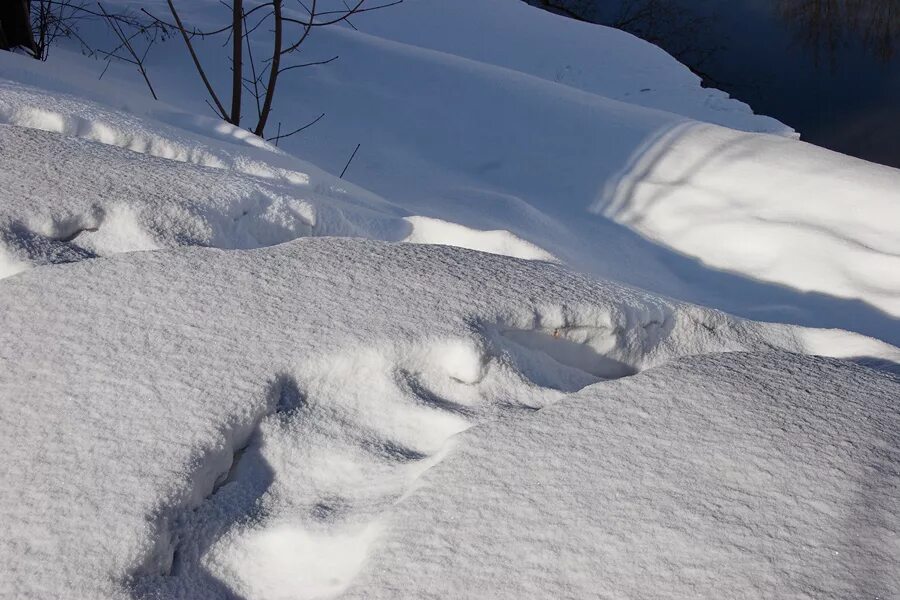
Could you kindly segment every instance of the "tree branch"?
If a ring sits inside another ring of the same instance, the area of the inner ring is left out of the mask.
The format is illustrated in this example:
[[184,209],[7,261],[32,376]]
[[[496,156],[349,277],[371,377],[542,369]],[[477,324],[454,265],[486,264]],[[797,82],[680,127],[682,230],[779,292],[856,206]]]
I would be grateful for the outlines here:
[[[282,39],[283,21],[281,9],[282,9],[282,0],[274,0],[273,7],[275,22],[273,48],[271,67],[269,75],[269,80],[266,88],[264,101],[260,117],[254,132],[258,137],[264,137],[265,127],[270,114],[278,77],[280,71],[279,66],[282,53]],[[316,0],[312,0],[314,6]]]
[[167,0],[167,2],[178,29],[181,33],[196,68],[208,92],[215,104],[218,113],[225,121],[230,121],[227,113],[211,85],[208,79],[186,31],[176,10],[172,0]]

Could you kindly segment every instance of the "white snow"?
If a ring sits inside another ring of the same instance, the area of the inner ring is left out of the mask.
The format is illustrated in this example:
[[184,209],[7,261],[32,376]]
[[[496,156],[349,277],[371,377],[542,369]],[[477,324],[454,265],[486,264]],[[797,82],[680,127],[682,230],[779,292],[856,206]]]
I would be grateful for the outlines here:
[[474,428],[457,438],[452,456],[424,475],[421,486],[398,506],[370,562],[346,597],[611,598],[834,598],[894,598],[900,593],[897,536],[900,508],[895,495],[900,479],[897,464],[900,382],[842,362],[789,355],[736,353],[689,358],[619,381],[595,385],[529,417]]
[[481,231],[438,219],[420,217],[407,217],[406,221],[412,225],[412,231],[403,241],[414,243],[438,244],[455,246],[518,258],[536,260],[556,260],[553,256],[539,247],[524,240],[505,230]]
[[[113,65],[100,82],[93,81],[105,65],[58,49],[47,70],[22,57],[0,56],[0,108],[6,122],[45,128],[146,152],[301,185],[307,177],[314,187],[328,179],[317,167],[339,173],[357,144],[361,145],[345,177],[370,192],[341,182],[340,189],[376,213],[441,220],[461,226],[456,232],[501,230],[576,269],[751,318],[853,330],[899,344],[896,222],[900,198],[898,172],[797,142],[789,129],[714,90],[700,88],[698,78],[657,48],[625,34],[557,17],[514,0],[408,0],[400,7],[360,15],[351,27],[322,28],[303,52],[308,59],[340,56],[337,61],[284,77],[273,123],[300,125],[326,112],[319,123],[275,149],[243,131],[195,114],[208,113],[202,88],[177,38],[154,50],[148,65],[163,102],[153,103],[130,65]],[[399,241],[411,230],[347,226],[343,211],[332,220],[319,218],[320,231]],[[217,40],[197,43],[212,80],[225,87],[228,73]],[[185,4],[185,16],[202,25],[219,24],[226,15],[218,2],[202,0]],[[441,236],[441,243],[467,244]]]
[[[791,129],[710,88],[662,51],[623,33],[562,19],[513,0],[407,0],[402,5],[354,17],[354,25],[317,29],[302,58],[341,58],[282,81],[274,122],[302,124],[326,110],[326,119],[278,147],[205,115],[202,90],[177,38],[153,50],[147,66],[163,101],[152,102],[128,65],[105,65],[57,47],[47,65],[0,51],[0,494],[0,596],[26,599],[97,598],[560,597],[898,597],[898,416],[900,344],[900,173],[797,142]],[[189,23],[216,25],[224,8],[212,0],[181,2]],[[196,41],[216,85],[227,81],[218,40]],[[360,144],[344,179],[331,176]]]
[[[803,329],[752,322],[575,275],[556,265],[433,245],[389,244],[332,238],[303,240],[258,250],[189,249],[122,254],[110,258],[32,269],[0,283],[0,342],[3,452],[10,466],[0,490],[6,586],[15,597],[116,597],[131,589],[139,596],[198,598],[224,586],[248,597],[316,597],[314,591],[347,586],[362,559],[328,560],[348,544],[361,552],[375,543],[392,506],[412,489],[421,473],[444,458],[446,441],[474,424],[497,418],[519,418],[586,385],[650,368],[680,356],[722,351],[782,349],[805,352]],[[292,548],[299,553],[258,566],[263,558]],[[327,537],[320,556],[302,542]],[[885,350],[869,339],[868,351]]]
[[641,154],[627,172],[592,209],[678,251],[701,258],[705,264],[807,292],[827,293],[838,297],[861,299],[893,317],[900,317],[900,297],[895,277],[900,271],[900,193],[897,170],[782,139],[756,137],[701,124],[692,124],[677,128]]
[[[7,192],[0,200],[0,271],[8,276],[31,265],[64,262],[131,251],[190,245],[242,248],[268,246],[308,235],[352,235],[399,241],[408,234],[412,226],[402,219],[403,210],[314,169],[300,182],[245,175],[238,170],[205,167],[21,127],[0,126],[0,140],[5,168],[0,174],[0,183]],[[53,161],[41,160],[52,155]]]

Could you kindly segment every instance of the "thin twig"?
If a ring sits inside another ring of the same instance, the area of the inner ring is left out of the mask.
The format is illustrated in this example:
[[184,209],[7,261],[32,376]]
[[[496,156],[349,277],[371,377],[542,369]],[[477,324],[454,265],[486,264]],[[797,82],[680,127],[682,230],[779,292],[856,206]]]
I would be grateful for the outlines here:
[[335,56],[325,60],[316,61],[305,63],[293,65],[286,67],[281,68],[281,73],[292,69],[299,68],[328,64],[338,59],[340,56]]
[[278,132],[275,137],[267,138],[267,141],[275,141],[277,147],[277,142],[281,139],[289,137],[306,129],[312,126],[326,116],[324,112],[312,121],[288,133],[284,134],[280,134],[281,122],[278,123]]
[[347,163],[341,173],[339,177],[341,180],[343,177],[350,165],[361,145],[361,143],[357,145],[357,146],[351,155]]
[[172,0],[167,0],[168,5],[177,25],[177,28],[181,33],[196,68],[208,92],[215,103],[218,114],[225,120],[228,121],[228,115],[224,107],[217,96],[208,79],[190,40],[190,39],[176,10]]
[[123,45],[131,55],[146,83],[154,100],[159,100],[144,68],[142,59],[138,56],[125,33],[121,28],[121,24],[113,20],[100,3],[98,1],[98,6],[101,12],[108,22],[110,27],[119,38]]

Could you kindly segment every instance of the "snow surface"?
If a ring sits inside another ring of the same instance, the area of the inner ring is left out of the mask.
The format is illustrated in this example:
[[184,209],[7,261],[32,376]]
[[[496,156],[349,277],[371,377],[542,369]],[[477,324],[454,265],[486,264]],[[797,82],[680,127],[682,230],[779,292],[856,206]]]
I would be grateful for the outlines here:
[[[49,67],[12,55],[0,57],[0,119],[11,124],[54,131],[161,156],[297,184],[338,188],[367,209],[361,221],[341,209],[333,219],[318,217],[313,233],[349,234],[396,241],[412,233],[397,217],[422,217],[457,224],[458,237],[444,227],[432,241],[462,245],[482,231],[500,231],[531,256],[551,256],[575,269],[752,318],[852,330],[900,344],[900,266],[897,249],[900,196],[900,173],[798,142],[789,129],[714,90],[701,88],[697,77],[657,48],[620,32],[563,19],[514,0],[410,0],[392,9],[359,15],[354,26],[318,29],[301,59],[341,58],[327,65],[305,69],[284,78],[272,124],[302,125],[325,111],[326,117],[301,135],[283,140],[280,151],[238,129],[195,114],[208,113],[202,88],[177,38],[153,51],[147,65],[164,102],[150,102],[138,75],[127,65],[113,65],[100,82],[94,81],[105,65],[58,49]],[[216,25],[226,16],[217,1],[186,2],[185,17],[200,25]],[[228,73],[217,41],[210,39],[198,49],[214,81],[225,87]],[[334,184],[321,170],[339,173],[357,144],[362,144],[346,175],[350,183]],[[8,250],[6,273],[40,262]],[[314,203],[306,191],[284,193]],[[229,248],[240,243],[206,240]],[[284,239],[283,231],[262,236]]]
[[[0,452],[0,596],[14,598],[322,598],[340,595],[375,597],[890,597],[898,595],[897,406],[900,344],[900,173],[800,143],[790,129],[711,89],[661,50],[622,33],[561,19],[514,0],[408,0],[399,6],[354,17],[354,26],[317,29],[302,58],[341,58],[283,81],[274,121],[299,125],[326,111],[323,121],[277,147],[204,114],[203,93],[177,38],[154,50],[147,65],[163,101],[153,103],[127,65],[106,66],[58,47],[47,65],[0,51]],[[206,26],[222,18],[221,4],[203,0],[182,4],[188,22]],[[217,85],[226,82],[219,41],[198,48]],[[335,177],[357,144],[362,144],[343,181]]]
[[455,439],[453,454],[422,477],[416,489],[391,515],[389,528],[348,597],[611,598],[818,598],[897,598],[900,594],[898,527],[900,520],[898,449],[900,445],[900,380],[837,361],[791,355],[733,353],[683,359],[628,379],[591,386],[557,404],[520,419],[511,419],[471,429]]
[[[0,342],[3,452],[9,466],[0,490],[4,592],[18,598],[122,596],[127,588],[139,597],[219,597],[225,588],[249,598],[311,598],[348,587],[384,527],[384,514],[413,487],[420,474],[443,458],[448,438],[488,419],[523,416],[591,383],[636,373],[684,355],[739,350],[807,350],[804,329],[739,320],[721,313],[576,275],[559,266],[448,247],[309,238],[258,250],[187,249],[136,253],[34,269],[4,280],[0,286]],[[869,339],[870,352],[886,349]]]

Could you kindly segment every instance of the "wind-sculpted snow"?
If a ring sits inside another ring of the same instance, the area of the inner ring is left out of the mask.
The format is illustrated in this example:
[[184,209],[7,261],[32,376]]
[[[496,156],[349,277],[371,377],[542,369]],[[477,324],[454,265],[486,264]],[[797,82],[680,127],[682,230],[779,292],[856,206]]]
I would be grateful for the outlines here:
[[[682,355],[737,350],[806,349],[806,330],[756,323],[575,275],[556,265],[445,247],[312,238],[257,250],[180,249],[138,253],[31,270],[0,282],[0,444],[8,466],[0,492],[0,559],[4,564],[0,588],[17,598],[106,597],[222,598],[234,593],[250,598],[309,597],[350,587],[380,541],[395,503],[416,488],[421,474],[444,458],[449,438],[477,423],[529,414],[588,384],[644,370]],[[875,355],[892,350],[874,341],[850,336]]]
[[241,248],[267,246],[310,235],[352,235],[395,240],[404,237],[411,228],[402,218],[403,212],[378,198],[349,186],[349,191],[331,176],[289,181],[250,176],[237,170],[205,167],[33,129],[0,125],[0,153],[4,166],[0,178],[0,277],[7,276],[34,265],[74,261],[124,252],[190,245]]
[[900,482],[900,379],[839,361],[774,353],[734,353],[683,359],[627,379],[591,386],[525,419],[507,420],[474,428],[456,438],[451,456],[424,475],[417,489],[394,509],[372,558],[345,598],[650,598],[654,599],[893,598],[900,596],[900,504],[896,495]]
[[[0,596],[19,599],[289,599],[350,597],[897,597],[897,379],[876,370],[900,372],[900,349],[860,334],[749,321],[666,297],[676,297],[758,318],[845,328],[897,342],[897,173],[796,142],[789,129],[710,89],[658,49],[624,34],[559,18],[512,0],[409,0],[393,8],[354,16],[353,25],[317,28],[303,55],[338,60],[282,76],[271,124],[324,119],[277,148],[242,129],[188,112],[205,110],[202,90],[178,38],[156,46],[146,62],[163,102],[149,101],[128,65],[113,64],[98,82],[103,64],[55,47],[48,64],[0,51],[0,511]],[[219,39],[194,39],[214,86],[230,80]],[[188,23],[215,26],[220,2],[181,2]],[[565,267],[648,289],[593,279]],[[844,363],[788,353],[840,356]]]

